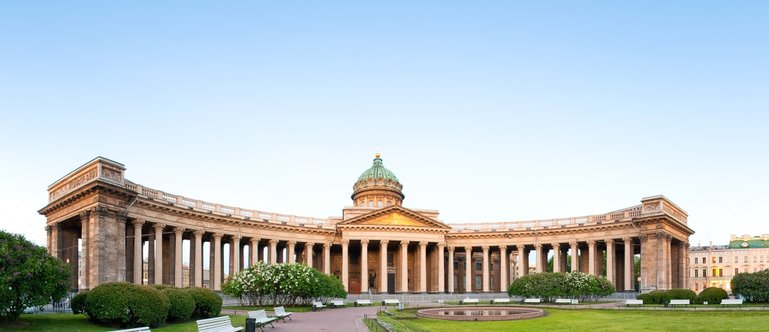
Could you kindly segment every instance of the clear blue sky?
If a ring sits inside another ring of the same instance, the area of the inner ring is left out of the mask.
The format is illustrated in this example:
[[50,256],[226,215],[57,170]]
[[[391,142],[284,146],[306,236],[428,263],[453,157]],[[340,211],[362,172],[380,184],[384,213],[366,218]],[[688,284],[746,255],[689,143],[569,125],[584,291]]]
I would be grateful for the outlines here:
[[126,164],[129,180],[165,191],[224,204],[276,212],[321,217],[340,215],[343,206],[351,205],[352,184],[369,165],[379,144],[385,164],[404,183],[405,207],[437,209],[445,222],[511,221],[597,214],[638,204],[643,196],[664,194],[690,213],[689,226],[696,231],[691,244],[726,243],[730,234],[768,234],[769,180],[769,6],[765,1],[523,2],[328,2],[69,1],[63,2],[5,1],[0,4],[0,228],[24,234],[35,242],[45,244],[44,219],[35,212],[47,203],[47,185],[99,154]]

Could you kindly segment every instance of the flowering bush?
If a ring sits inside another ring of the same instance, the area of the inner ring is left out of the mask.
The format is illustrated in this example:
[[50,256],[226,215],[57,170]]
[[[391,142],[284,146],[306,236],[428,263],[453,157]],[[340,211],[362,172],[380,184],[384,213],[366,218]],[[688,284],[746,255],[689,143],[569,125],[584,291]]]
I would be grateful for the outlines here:
[[303,264],[279,264],[269,265],[262,262],[258,263],[238,273],[225,282],[223,292],[239,299],[242,304],[259,306],[266,305],[293,305],[308,304],[314,300],[326,301],[330,298],[343,297],[347,295],[342,284],[338,279],[324,274]]
[[597,297],[611,295],[615,290],[614,286],[603,276],[594,276],[579,272],[573,272],[571,273],[542,273],[532,274],[516,279],[508,288],[508,292],[509,296],[534,297],[542,298],[545,301],[549,301],[554,298],[561,297],[575,298],[582,301],[595,299]]

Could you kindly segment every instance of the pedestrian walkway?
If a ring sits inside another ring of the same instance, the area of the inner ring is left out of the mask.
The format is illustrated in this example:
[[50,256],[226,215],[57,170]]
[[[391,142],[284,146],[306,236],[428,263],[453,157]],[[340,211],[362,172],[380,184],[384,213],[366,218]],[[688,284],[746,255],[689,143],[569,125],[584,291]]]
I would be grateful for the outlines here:
[[[293,320],[287,320],[286,324],[281,321],[274,323],[275,328],[268,328],[264,331],[273,332],[301,332],[324,331],[355,332],[367,332],[368,329],[363,322],[364,315],[375,316],[379,306],[370,306],[368,307],[353,307],[334,309],[327,309],[314,312],[299,312],[292,314]],[[229,314],[246,315],[248,311],[240,310],[228,310],[224,309],[221,314]]]

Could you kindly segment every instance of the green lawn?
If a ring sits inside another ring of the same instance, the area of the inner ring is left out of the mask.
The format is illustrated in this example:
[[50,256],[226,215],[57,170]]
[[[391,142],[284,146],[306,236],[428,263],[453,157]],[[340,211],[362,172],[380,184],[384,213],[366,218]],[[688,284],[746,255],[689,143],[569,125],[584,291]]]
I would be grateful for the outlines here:
[[639,310],[579,310],[545,309],[547,316],[535,319],[519,321],[475,322],[463,322],[428,319],[398,319],[382,316],[386,321],[393,322],[396,326],[416,332],[426,332],[499,331],[658,331],[769,331],[769,312],[763,311],[758,312],[742,311],[707,311]]
[[[18,321],[12,322],[0,322],[0,331],[52,331],[71,332],[109,331],[119,329],[119,327],[111,326],[99,326],[88,321],[84,315],[60,314],[38,314],[34,315],[22,315]],[[187,322],[169,325],[152,329],[152,331],[169,332],[197,331],[195,320]],[[231,316],[232,323],[236,326],[245,326],[245,316]]]

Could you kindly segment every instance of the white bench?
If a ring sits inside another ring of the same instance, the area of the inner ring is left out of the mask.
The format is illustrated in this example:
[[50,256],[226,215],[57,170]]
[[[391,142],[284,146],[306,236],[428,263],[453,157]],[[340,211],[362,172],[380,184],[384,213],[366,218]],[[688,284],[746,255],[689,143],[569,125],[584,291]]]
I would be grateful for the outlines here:
[[633,305],[642,306],[644,303],[642,299],[629,299],[625,301],[625,306],[629,306]]
[[722,307],[728,305],[736,305],[740,308],[743,303],[743,299],[722,299],[721,302]]
[[258,310],[254,311],[249,311],[247,317],[255,320],[256,327],[263,331],[263,329],[268,323],[274,328],[272,322],[278,319],[277,317],[268,317],[265,310]]
[[539,304],[541,303],[541,299],[539,298],[526,298],[528,299],[524,299],[523,302],[525,304]]
[[145,332],[145,331],[149,332],[150,330],[151,329],[147,326],[143,327],[140,327],[136,328],[119,330],[111,331],[112,332]]
[[316,311],[326,307],[322,302],[316,301],[317,302],[312,302],[312,311]]
[[332,300],[330,303],[333,308],[345,307],[346,305],[344,301],[340,300]]
[[571,304],[573,303],[572,299],[561,299],[559,298],[554,301],[555,304]]
[[283,320],[284,324],[286,322],[285,319],[288,318],[292,320],[291,316],[294,312],[286,312],[284,307],[282,306],[278,306],[280,307],[274,307],[274,313],[277,318]]
[[510,303],[510,299],[508,298],[496,298],[492,300],[491,303]]
[[401,302],[397,299],[386,299],[382,301],[382,305],[399,305],[400,303]]
[[232,326],[229,316],[222,316],[218,317],[212,318],[207,319],[197,320],[197,327],[199,332],[205,332],[209,331],[216,332],[227,331],[229,332],[242,331],[244,327],[236,327]]
[[373,305],[371,300],[361,299],[355,301],[355,306],[369,305]]
[[460,304],[477,304],[479,303],[479,299],[475,298],[466,298],[462,300],[460,300]]
[[690,300],[688,299],[671,299],[669,305],[672,306],[681,305],[686,306],[690,305]]

